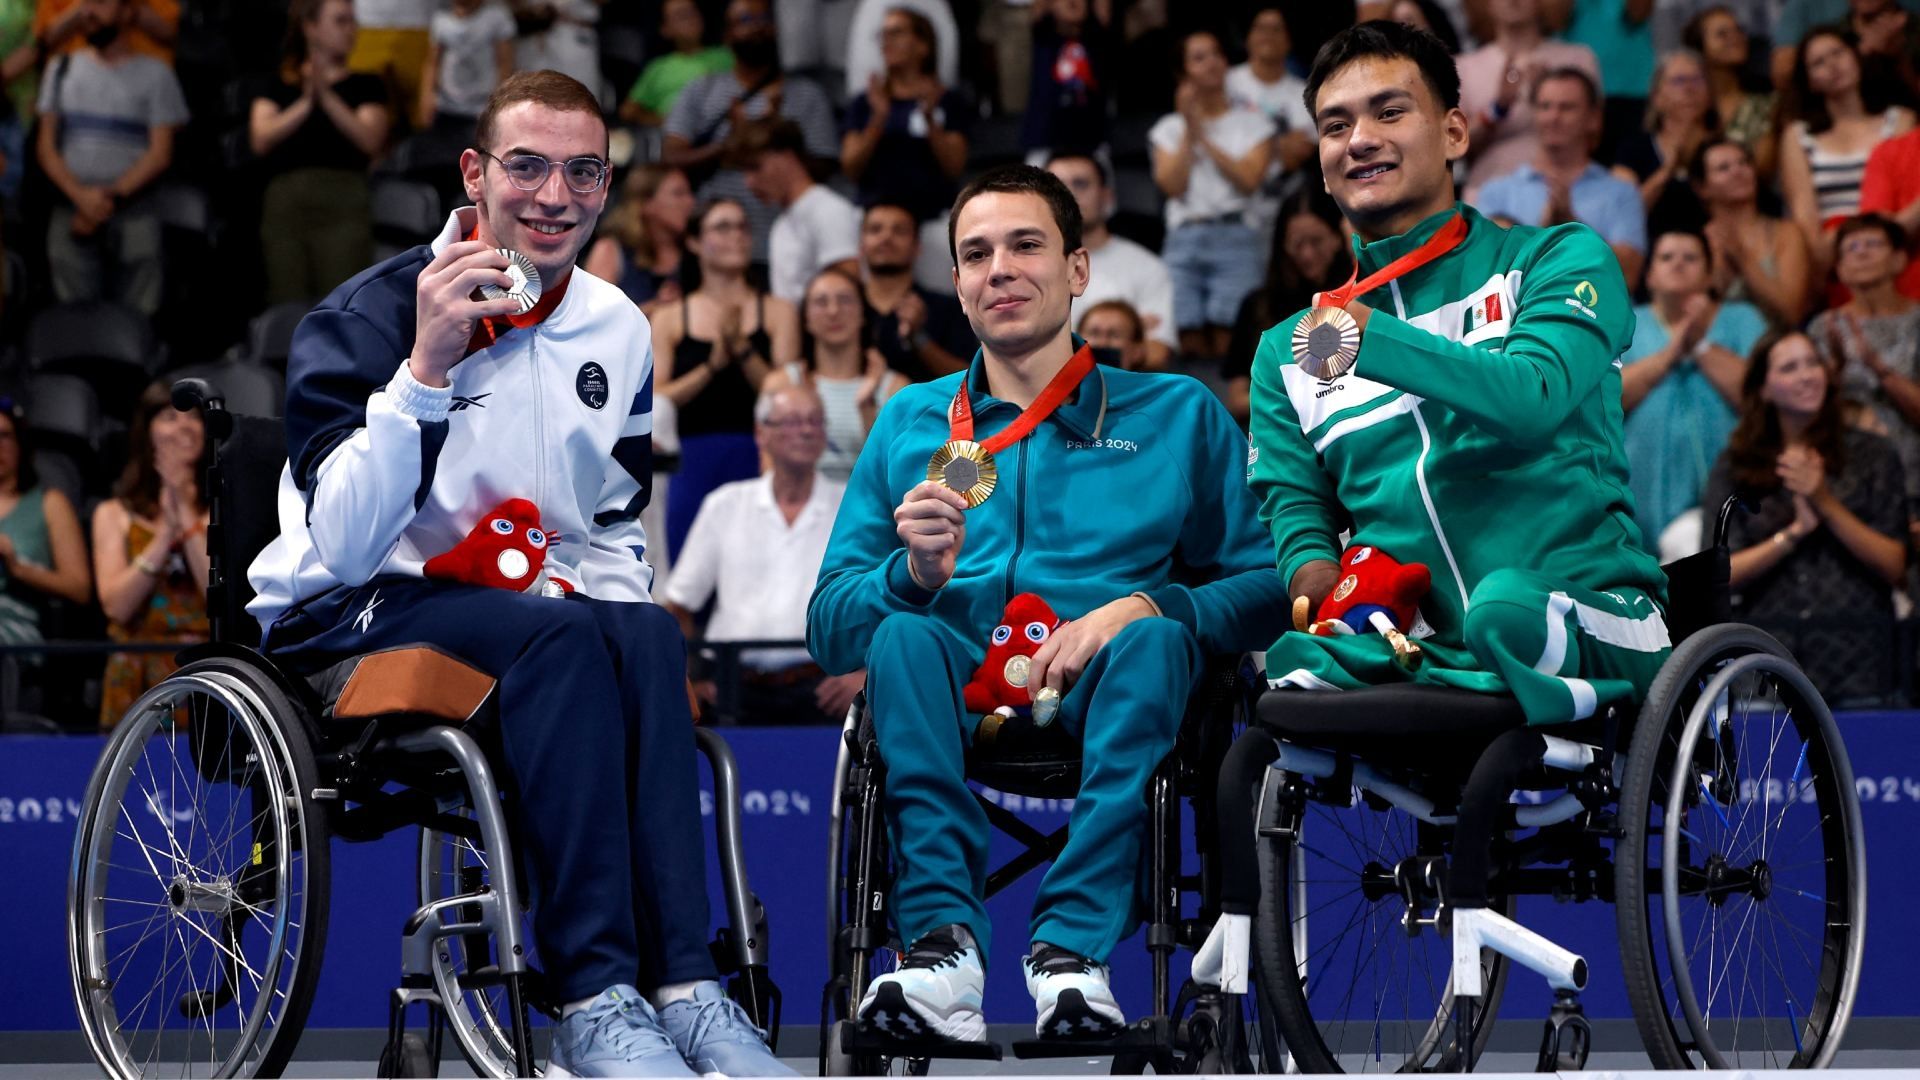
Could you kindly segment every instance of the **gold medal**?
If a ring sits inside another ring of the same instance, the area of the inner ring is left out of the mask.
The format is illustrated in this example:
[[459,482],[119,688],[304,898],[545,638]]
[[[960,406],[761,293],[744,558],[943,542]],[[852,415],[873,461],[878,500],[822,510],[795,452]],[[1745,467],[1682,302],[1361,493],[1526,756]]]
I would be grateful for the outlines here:
[[926,479],[938,482],[963,496],[969,509],[978,507],[991,495],[997,483],[997,468],[992,454],[978,443],[968,440],[954,440],[937,450],[930,459]]
[[1320,306],[1312,309],[1297,322],[1291,338],[1291,349],[1297,365],[1307,374],[1320,381],[1331,381],[1347,373],[1355,364],[1360,343],[1359,327],[1353,316],[1341,306]]

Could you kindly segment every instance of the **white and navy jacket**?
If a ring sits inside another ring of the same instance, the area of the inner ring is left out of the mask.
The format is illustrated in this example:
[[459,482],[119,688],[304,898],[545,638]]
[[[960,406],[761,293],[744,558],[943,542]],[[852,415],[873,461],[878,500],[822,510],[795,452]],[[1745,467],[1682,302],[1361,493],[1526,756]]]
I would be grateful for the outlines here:
[[650,326],[621,290],[576,267],[560,302],[541,323],[504,334],[453,368],[448,388],[428,388],[413,378],[406,364],[415,340],[417,277],[436,253],[473,229],[475,210],[463,207],[435,240],[372,267],[339,287],[299,323],[289,353],[286,419],[289,455],[277,498],[281,534],[256,559],[247,573],[257,595],[247,610],[268,627],[289,608],[341,585],[358,586],[380,575],[421,575],[424,561],[455,547],[486,512],[509,497],[530,499],[551,541],[544,572],[592,598],[648,602],[653,574],[639,517],[650,495],[653,370]]

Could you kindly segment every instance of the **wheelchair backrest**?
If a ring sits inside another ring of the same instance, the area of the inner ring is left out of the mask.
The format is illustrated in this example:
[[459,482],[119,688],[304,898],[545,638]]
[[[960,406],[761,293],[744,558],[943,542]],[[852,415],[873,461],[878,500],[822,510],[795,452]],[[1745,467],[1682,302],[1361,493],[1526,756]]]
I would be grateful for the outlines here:
[[215,618],[220,638],[252,647],[259,643],[259,625],[244,609],[255,595],[247,580],[247,571],[256,556],[278,535],[277,499],[279,478],[287,457],[284,423],[279,419],[234,414],[232,432],[216,446],[214,481],[209,491],[211,520],[219,527],[210,530],[209,613]]

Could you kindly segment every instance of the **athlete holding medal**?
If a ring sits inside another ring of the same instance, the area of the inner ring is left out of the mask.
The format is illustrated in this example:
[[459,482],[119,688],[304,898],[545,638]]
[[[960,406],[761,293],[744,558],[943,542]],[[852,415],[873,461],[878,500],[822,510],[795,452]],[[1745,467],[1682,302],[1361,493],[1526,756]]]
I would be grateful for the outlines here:
[[1533,725],[1573,721],[1617,700],[1639,700],[1668,651],[1664,577],[1633,522],[1624,450],[1619,355],[1632,339],[1633,317],[1622,274],[1606,243],[1584,225],[1501,228],[1455,198],[1451,167],[1469,148],[1454,61],[1431,35],[1385,21],[1346,29],[1320,50],[1307,86],[1327,188],[1357,233],[1355,279],[1264,335],[1253,366],[1251,484],[1276,548],[1279,574],[1307,610],[1316,610],[1338,583],[1341,537],[1432,568],[1433,582],[1416,627],[1425,662],[1408,673],[1379,634],[1332,637],[1286,634],[1267,654],[1273,685],[1308,690],[1344,689],[1409,680],[1516,696]]
[[1055,698],[1060,727],[1083,742],[1085,763],[1069,841],[1046,875],[1035,901],[1025,972],[1043,1038],[1109,1035],[1125,1021],[1107,985],[1105,959],[1136,923],[1132,898],[1148,816],[1141,793],[1172,741],[1207,654],[1258,648],[1286,626],[1288,599],[1241,473],[1247,444],[1224,408],[1198,380],[1100,367],[1069,328],[1070,307],[1089,277],[1077,203],[1059,179],[1035,167],[1011,166],[987,172],[958,195],[950,221],[957,295],[982,346],[966,371],[900,391],[882,410],[853,470],[809,610],[809,648],[830,673],[868,668],[867,695],[887,772],[885,806],[899,869],[892,905],[903,941],[913,942],[899,970],[876,979],[858,1008],[863,1024],[892,1035],[984,1040],[982,960],[992,931],[982,902],[990,825],[964,781],[965,752],[981,717],[967,714],[961,696],[1010,597],[1034,592],[1065,619],[1032,657],[1027,685],[1037,704]]

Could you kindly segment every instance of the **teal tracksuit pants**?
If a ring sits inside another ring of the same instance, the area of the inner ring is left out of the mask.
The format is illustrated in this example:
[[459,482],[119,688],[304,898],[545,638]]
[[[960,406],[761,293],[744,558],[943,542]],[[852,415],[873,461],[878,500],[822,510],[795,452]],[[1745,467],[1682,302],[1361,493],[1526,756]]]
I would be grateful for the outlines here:
[[[1172,747],[1187,702],[1205,664],[1194,634],[1170,618],[1146,618],[1128,625],[1096,655],[1062,701],[1058,721],[1083,744],[1082,783],[1069,821],[1069,841],[1042,881],[1030,923],[1030,940],[1049,942],[1102,963],[1137,924],[1136,884],[1147,827],[1146,785]],[[944,924],[966,924],[988,956],[992,933],[982,900],[988,869],[990,823],[964,781],[965,754],[979,720],[964,709],[961,689],[982,660],[982,653],[927,615],[897,612],[881,621],[870,646],[867,691],[882,758],[886,762],[885,813],[896,860],[895,922],[907,943]]]

